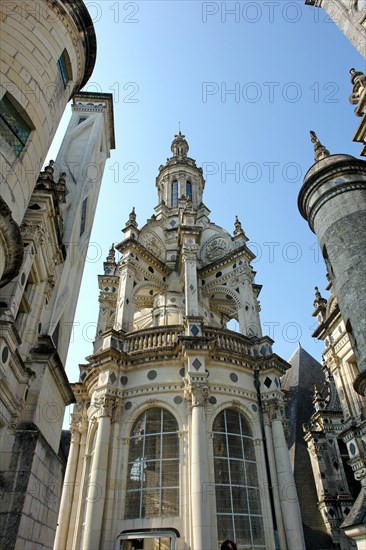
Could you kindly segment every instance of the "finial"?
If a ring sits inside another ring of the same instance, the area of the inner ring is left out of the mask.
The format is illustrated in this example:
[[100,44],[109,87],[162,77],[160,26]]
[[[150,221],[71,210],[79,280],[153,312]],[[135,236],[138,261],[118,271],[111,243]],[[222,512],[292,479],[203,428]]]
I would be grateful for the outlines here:
[[241,236],[246,242],[249,240],[245,234],[244,230],[242,228],[241,221],[240,223],[239,219],[237,215],[235,217],[234,227],[235,227],[233,234],[235,238],[236,237]]
[[234,235],[238,235],[242,233],[243,232],[241,222],[239,220],[237,214],[235,217],[234,227],[235,225],[234,234]]
[[364,73],[360,71],[356,71],[355,68],[351,68],[350,71],[351,76],[351,80],[352,84],[354,84],[357,77],[364,77],[359,80],[363,80],[365,77]]
[[54,167],[54,161],[52,160],[50,160],[48,164],[45,168],[44,171],[47,173],[53,174],[54,170],[53,165]]
[[311,140],[314,145],[314,159],[315,161],[319,161],[331,155],[329,151],[326,147],[322,145],[314,131],[310,131],[310,134]]
[[135,208],[134,206],[131,212],[130,212],[128,221],[126,222],[126,226],[133,225],[131,226],[137,227],[136,217]]
[[321,294],[318,288],[319,287],[315,287],[315,299],[313,304],[315,308],[321,307],[324,308],[327,303],[327,300],[321,296]]
[[114,243],[112,243],[111,248],[109,250],[108,257],[107,255],[106,261],[109,262],[115,262],[115,252]]
[[178,124],[179,124],[179,134],[181,134],[181,130],[180,123],[181,125],[180,120]]

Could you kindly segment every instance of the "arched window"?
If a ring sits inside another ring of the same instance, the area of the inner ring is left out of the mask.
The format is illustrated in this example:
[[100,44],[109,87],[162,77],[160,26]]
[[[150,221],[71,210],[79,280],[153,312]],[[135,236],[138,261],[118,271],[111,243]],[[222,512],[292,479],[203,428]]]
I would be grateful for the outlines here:
[[171,184],[171,207],[176,207],[178,203],[178,182],[177,180],[173,180]]
[[237,409],[230,408],[224,410],[217,415],[213,425],[213,447],[214,461],[218,535],[219,544],[228,539],[235,540],[239,548],[249,548],[254,549],[265,548],[265,540],[256,462],[252,435],[247,420]]
[[187,181],[186,184],[186,198],[188,198],[191,202],[192,200],[192,183],[189,181]]
[[164,409],[153,408],[146,411],[138,417],[131,430],[128,460],[125,518],[129,519],[179,515],[179,456],[178,425],[173,415]]

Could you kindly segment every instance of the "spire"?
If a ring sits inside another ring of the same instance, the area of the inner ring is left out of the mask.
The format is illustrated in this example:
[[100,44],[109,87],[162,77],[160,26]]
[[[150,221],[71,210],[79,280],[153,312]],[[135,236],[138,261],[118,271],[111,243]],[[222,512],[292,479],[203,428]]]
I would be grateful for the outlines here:
[[180,128],[180,122],[179,124],[179,132],[174,137],[174,139],[171,145],[171,150],[173,154],[174,157],[182,158],[186,158],[189,150],[189,146],[188,143],[185,138],[185,135],[182,134]]
[[237,214],[235,217],[234,227],[235,227],[233,234],[235,238],[240,236],[244,238],[245,242],[249,241],[248,240],[247,236],[245,234],[244,230],[242,229],[242,225],[238,218]]
[[111,263],[115,263],[115,252],[114,243],[112,243],[111,248],[109,250],[108,257],[107,255],[106,262]]
[[131,212],[130,212],[128,221],[126,223],[126,227],[131,226],[137,227],[136,217],[135,208],[134,206]]
[[315,161],[319,161],[331,155],[329,151],[326,147],[322,145],[314,131],[310,131],[311,140],[314,145],[314,159]]

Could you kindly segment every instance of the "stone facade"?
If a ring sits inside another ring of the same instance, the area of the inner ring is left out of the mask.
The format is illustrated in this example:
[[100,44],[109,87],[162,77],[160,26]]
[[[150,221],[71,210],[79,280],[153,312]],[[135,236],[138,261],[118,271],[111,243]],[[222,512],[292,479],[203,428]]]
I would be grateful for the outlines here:
[[[148,222],[139,229],[134,208],[124,229],[124,240],[112,247],[99,277],[100,305],[97,333],[93,353],[80,368],[80,382],[73,384],[76,401],[71,427],[72,437],[54,549],[73,548],[165,548],[213,550],[226,538],[235,538],[241,547],[275,548],[278,540],[282,548],[297,550],[305,548],[296,491],[284,433],[284,402],[279,380],[289,365],[272,351],[272,340],[261,333],[258,296],[261,288],[255,281],[251,262],[255,257],[247,246],[247,238],[237,217],[232,235],[209,220],[209,211],[202,201],[205,182],[201,170],[188,155],[188,143],[180,132],[172,142],[172,155],[160,169],[156,180],[159,202]],[[235,318],[239,324],[239,332],[230,331],[225,324]]]
[[94,67],[96,52],[96,40],[92,21],[82,1],[57,0],[53,2],[42,0],[14,0],[2,2],[0,9],[1,33],[0,142],[1,187],[0,210],[0,286],[4,285],[16,275],[21,265],[23,252],[19,227],[22,222],[43,163],[67,103],[87,82]]
[[[94,29],[89,15],[82,1],[55,0],[31,2],[3,2],[0,8],[2,23],[2,57],[4,72],[0,103],[0,151],[2,162],[0,211],[0,370],[2,383],[0,389],[0,481],[2,500],[0,518],[1,548],[51,548],[54,540],[66,456],[59,449],[65,407],[75,400],[65,372],[65,364],[78,293],[105,164],[114,145],[113,109],[111,94],[87,94],[79,91],[89,78],[94,65],[96,50]],[[58,157],[39,172],[66,104],[71,97],[73,114]]]
[[305,0],[305,4],[323,9],[350,41],[366,60],[366,4],[365,0]]

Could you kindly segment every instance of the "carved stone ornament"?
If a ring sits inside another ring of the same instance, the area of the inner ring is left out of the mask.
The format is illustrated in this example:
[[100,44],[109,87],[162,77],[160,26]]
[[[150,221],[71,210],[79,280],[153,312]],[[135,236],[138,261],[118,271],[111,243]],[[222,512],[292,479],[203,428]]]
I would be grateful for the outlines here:
[[193,407],[197,407],[197,406],[201,407],[205,406],[209,396],[209,389],[207,385],[201,384],[195,384],[189,386],[189,391],[191,398]]
[[150,232],[147,232],[140,236],[139,242],[144,246],[157,257],[161,257],[163,253],[164,248],[162,243],[159,237]]
[[96,397],[93,403],[94,407],[98,410],[98,417],[108,416],[111,417],[112,415],[113,409],[115,405],[115,398],[108,396],[106,396]]
[[209,239],[203,246],[201,256],[205,262],[211,262],[221,258],[229,251],[230,245],[229,240],[223,237],[214,236]]
[[45,232],[41,224],[35,224],[31,222],[27,221],[23,221],[20,227],[21,234],[24,241],[33,241],[36,246],[37,246],[43,243],[45,238]]

